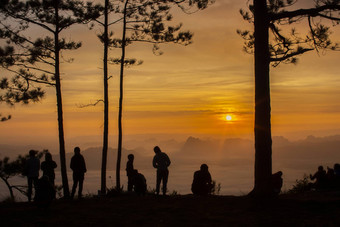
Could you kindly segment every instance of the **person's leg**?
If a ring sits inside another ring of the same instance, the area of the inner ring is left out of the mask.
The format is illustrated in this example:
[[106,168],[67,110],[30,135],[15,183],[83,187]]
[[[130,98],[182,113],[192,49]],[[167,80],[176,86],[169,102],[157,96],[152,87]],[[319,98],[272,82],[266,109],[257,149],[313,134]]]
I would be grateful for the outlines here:
[[133,187],[133,183],[132,178],[131,176],[128,176],[128,192],[132,192]]
[[159,170],[157,170],[156,186],[156,194],[159,195],[160,189],[160,185],[162,177],[161,171]]
[[79,180],[77,175],[75,174],[73,174],[73,185],[71,195],[72,200],[74,198],[74,194],[75,194],[78,183]]
[[164,169],[162,178],[163,182],[163,195],[165,195],[167,191],[167,186],[169,171],[167,170],[165,170]]
[[81,177],[80,175],[79,182],[78,196],[79,200],[82,196],[83,185],[84,179],[84,175],[82,175]]
[[28,182],[28,192],[27,190],[28,201],[31,202],[32,188],[32,182],[33,184],[32,178],[29,177],[27,178]]
[[34,194],[36,194],[37,189],[38,177],[33,177],[35,178],[32,178],[34,190]]

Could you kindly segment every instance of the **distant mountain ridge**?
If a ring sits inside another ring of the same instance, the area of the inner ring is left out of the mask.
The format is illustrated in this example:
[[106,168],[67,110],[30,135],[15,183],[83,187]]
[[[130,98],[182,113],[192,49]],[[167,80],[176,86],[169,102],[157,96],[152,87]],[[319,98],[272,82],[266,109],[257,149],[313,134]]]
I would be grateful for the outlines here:
[[[153,150],[153,146],[159,145],[164,152],[168,153],[174,164],[180,165],[188,163],[200,163],[207,161],[221,165],[233,165],[239,163],[252,164],[254,159],[254,144],[251,140],[236,138],[228,138],[224,140],[212,139],[203,139],[191,136],[184,141],[180,141],[169,139],[160,141],[155,139],[142,140],[127,142],[125,144],[128,149],[123,149],[121,167],[124,171],[127,159],[127,155],[131,153],[135,155],[136,168],[149,168],[152,164]],[[335,135],[323,137],[316,137],[311,135],[302,140],[295,141],[291,141],[284,137],[280,136],[273,137],[273,165],[281,165],[290,166],[293,168],[298,168],[302,165],[314,166],[318,163],[327,165],[331,165],[335,162],[340,162],[340,135]],[[23,146],[19,145],[0,144],[0,158],[7,156],[12,159],[20,154],[24,155],[31,149],[42,150],[47,148],[31,145],[27,145]],[[88,169],[100,169],[101,165],[102,151],[102,146],[97,146],[81,148],[87,164]],[[109,148],[108,155],[108,170],[115,170],[117,151],[113,148]],[[74,152],[66,153],[67,167],[69,167],[69,162]],[[53,159],[59,164],[59,154],[54,154]]]

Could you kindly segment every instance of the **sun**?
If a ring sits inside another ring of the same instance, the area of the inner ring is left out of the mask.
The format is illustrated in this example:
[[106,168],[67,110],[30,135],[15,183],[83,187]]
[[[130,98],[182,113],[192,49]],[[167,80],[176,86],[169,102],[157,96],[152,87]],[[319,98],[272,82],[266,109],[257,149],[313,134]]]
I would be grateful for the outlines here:
[[230,115],[226,115],[225,120],[227,121],[231,121],[232,120],[232,116]]

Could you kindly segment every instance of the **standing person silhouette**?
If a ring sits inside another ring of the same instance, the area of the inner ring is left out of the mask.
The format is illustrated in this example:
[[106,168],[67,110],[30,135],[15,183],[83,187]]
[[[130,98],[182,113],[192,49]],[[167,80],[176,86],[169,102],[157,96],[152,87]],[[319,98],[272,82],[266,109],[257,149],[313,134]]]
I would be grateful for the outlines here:
[[168,177],[169,173],[168,168],[170,166],[171,162],[167,154],[161,151],[161,149],[157,146],[155,146],[154,149],[155,155],[153,159],[153,167],[157,169],[156,186],[156,194],[159,195],[160,189],[160,185],[161,181],[163,182],[162,184],[163,188],[162,186],[163,195],[165,195],[167,190],[167,185]]
[[38,178],[39,176],[40,164],[40,160],[35,156],[37,152],[34,150],[30,150],[29,153],[29,159],[26,160],[25,172],[27,177],[28,183],[28,192],[27,190],[28,201],[31,202],[32,191],[32,187],[34,184],[35,193],[36,191]]
[[57,166],[56,162],[52,160],[52,157],[51,153],[47,152],[46,154],[45,152],[45,162],[44,160],[41,164],[41,169],[43,172],[43,176],[47,176],[50,183],[54,186],[55,184],[55,174],[54,169],[58,167]]
[[128,161],[126,165],[126,169],[128,180],[128,191],[131,192],[132,192],[133,186],[133,179],[135,174],[133,164],[134,159],[134,155],[133,154],[129,154],[128,157]]
[[80,149],[79,147],[75,147],[74,150],[74,155],[71,159],[70,168],[72,169],[73,173],[73,184],[71,196],[71,199],[73,199],[75,194],[78,183],[79,183],[78,194],[78,198],[79,200],[82,196],[83,183],[84,179],[84,175],[87,170],[86,171],[86,166],[84,158],[80,153]]

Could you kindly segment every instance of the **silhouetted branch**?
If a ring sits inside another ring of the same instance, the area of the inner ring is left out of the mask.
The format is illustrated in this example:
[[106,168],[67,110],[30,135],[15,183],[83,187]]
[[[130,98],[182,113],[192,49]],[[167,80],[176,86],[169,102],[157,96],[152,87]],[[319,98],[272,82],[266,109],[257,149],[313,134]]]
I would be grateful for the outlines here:
[[275,13],[269,13],[269,17],[270,21],[275,21],[283,19],[287,19],[302,16],[309,16],[313,17],[320,16],[319,13],[320,13],[327,10],[340,10],[340,5],[336,4],[333,4],[329,5],[325,5],[314,8],[306,9],[301,9],[293,11],[283,11]]
[[282,57],[280,57],[270,58],[270,62],[278,62],[278,61],[280,62],[288,59],[297,55],[300,55],[304,53],[315,49],[310,48],[312,49],[303,49],[305,48],[298,50],[294,52],[292,52],[289,54],[287,54]]
[[101,102],[103,102],[105,101],[101,99],[99,100],[98,100],[94,103],[91,104],[87,104],[83,105],[83,104],[78,105],[78,108],[85,108],[91,106],[95,106]]

